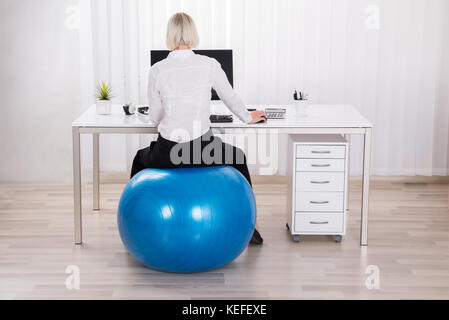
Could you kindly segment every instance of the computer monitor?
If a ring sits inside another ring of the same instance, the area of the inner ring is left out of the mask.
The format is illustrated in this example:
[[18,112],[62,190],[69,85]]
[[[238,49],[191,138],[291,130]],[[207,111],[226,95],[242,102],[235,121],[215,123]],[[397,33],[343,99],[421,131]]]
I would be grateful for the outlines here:
[[[197,54],[204,55],[209,57],[214,58],[220,63],[232,87],[233,85],[233,50],[193,50]],[[166,50],[152,50],[151,53],[151,66],[160,61],[164,60],[169,55],[170,51]],[[220,100],[216,92],[212,88],[212,100]]]

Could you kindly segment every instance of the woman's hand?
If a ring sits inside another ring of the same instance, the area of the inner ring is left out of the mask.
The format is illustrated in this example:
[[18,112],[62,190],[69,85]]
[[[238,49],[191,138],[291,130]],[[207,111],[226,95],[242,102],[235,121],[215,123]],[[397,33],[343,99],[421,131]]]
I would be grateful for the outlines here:
[[249,121],[249,124],[256,124],[263,121],[264,122],[268,121],[265,113],[264,111],[255,110],[257,111],[252,111],[251,114],[252,119],[250,123]]

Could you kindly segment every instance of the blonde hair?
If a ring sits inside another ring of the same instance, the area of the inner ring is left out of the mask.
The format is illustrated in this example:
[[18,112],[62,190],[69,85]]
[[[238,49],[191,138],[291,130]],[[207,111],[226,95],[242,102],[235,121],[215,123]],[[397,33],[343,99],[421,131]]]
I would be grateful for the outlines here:
[[194,21],[188,14],[184,13],[175,13],[170,19],[167,27],[166,42],[167,46],[171,51],[183,45],[188,46],[192,48],[196,48],[199,44],[199,38],[196,26]]

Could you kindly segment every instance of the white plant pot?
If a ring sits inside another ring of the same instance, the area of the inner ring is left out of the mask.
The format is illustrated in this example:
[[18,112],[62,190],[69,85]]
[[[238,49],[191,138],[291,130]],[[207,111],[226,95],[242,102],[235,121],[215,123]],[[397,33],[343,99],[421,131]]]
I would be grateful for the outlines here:
[[111,114],[111,106],[112,104],[110,100],[97,100],[96,109],[96,113],[99,115],[107,115]]

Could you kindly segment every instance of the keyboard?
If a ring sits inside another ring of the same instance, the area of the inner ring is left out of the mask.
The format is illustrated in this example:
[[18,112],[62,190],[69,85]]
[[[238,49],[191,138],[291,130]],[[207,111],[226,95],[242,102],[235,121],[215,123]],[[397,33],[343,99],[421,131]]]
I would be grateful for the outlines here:
[[233,116],[231,115],[211,115],[210,118],[211,123],[232,123],[233,121]]
[[265,112],[267,116],[267,119],[285,119],[286,115],[286,109],[278,108],[267,108],[266,107]]

